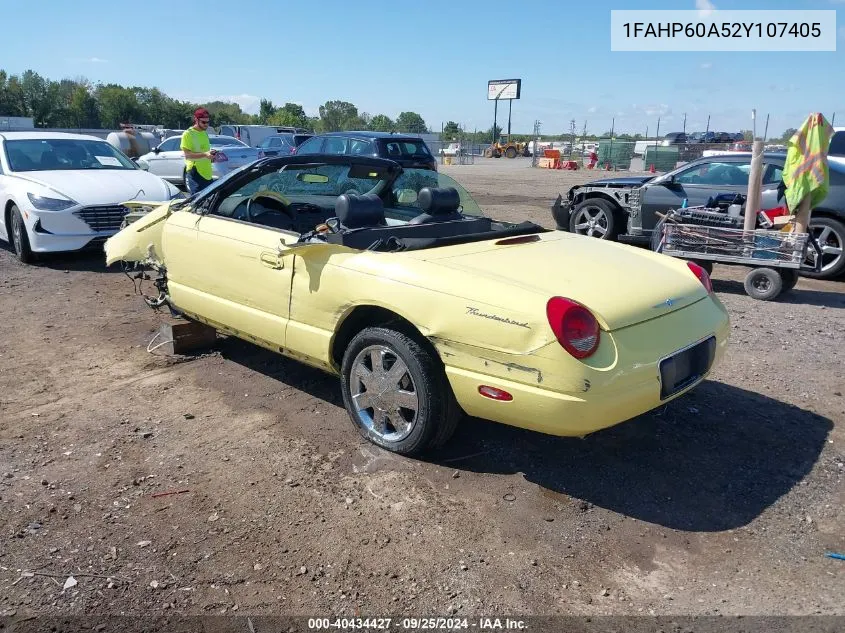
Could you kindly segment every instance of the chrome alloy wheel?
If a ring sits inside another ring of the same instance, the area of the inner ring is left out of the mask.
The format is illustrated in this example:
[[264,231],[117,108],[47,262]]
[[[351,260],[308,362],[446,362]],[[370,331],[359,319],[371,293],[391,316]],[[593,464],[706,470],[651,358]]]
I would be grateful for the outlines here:
[[[814,235],[822,251],[822,258],[821,273],[826,273],[839,266],[840,261],[843,256],[843,249],[845,245],[841,236],[829,226],[818,226],[813,227],[811,222],[810,230]],[[816,251],[812,246],[808,246],[806,262],[808,265],[815,266],[817,257]]]
[[373,345],[363,349],[354,360],[349,385],[356,416],[359,420],[371,433],[388,442],[398,442],[409,436],[415,426],[420,405],[417,390],[407,366],[404,362],[390,347],[382,345]]
[[23,244],[22,233],[25,229],[21,220],[20,215],[13,210],[11,221],[11,228],[13,243],[16,253],[20,254],[22,252]]
[[606,211],[599,206],[585,205],[578,210],[575,215],[574,224],[575,231],[580,234],[595,237],[603,238],[607,235],[609,227],[609,222]]

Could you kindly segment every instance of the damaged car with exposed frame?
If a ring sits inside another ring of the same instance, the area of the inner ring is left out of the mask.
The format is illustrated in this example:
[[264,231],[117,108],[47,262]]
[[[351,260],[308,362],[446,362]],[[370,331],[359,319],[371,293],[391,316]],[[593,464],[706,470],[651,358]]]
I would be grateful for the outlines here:
[[546,229],[530,222],[504,222],[486,216],[465,189],[446,174],[404,167],[388,159],[331,155],[264,158],[187,199],[163,204],[129,224],[105,244],[107,264],[139,267],[155,277],[159,295],[148,297],[151,305],[168,307],[183,317],[337,375],[345,408],[361,435],[377,445],[399,454],[413,455],[441,446],[449,439],[465,414],[556,436],[582,436],[620,423],[663,405],[689,391],[707,377],[726,349],[729,329],[728,313],[712,290],[708,274],[697,265],[636,248]]

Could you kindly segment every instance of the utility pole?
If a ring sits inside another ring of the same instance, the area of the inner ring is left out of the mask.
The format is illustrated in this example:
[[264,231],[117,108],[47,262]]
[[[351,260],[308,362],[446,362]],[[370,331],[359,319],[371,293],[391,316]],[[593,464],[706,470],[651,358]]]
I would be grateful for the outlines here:
[[511,121],[512,99],[509,99],[509,104],[508,125],[508,139],[510,142],[511,130]]
[[767,112],[767,115],[764,132],[763,142],[765,143],[767,138],[767,132],[769,121],[769,115]]
[[709,132],[710,115],[708,113],[707,122],[707,123],[705,135],[705,143]]
[[686,123],[687,115],[688,114],[684,113],[683,126],[683,132],[685,136],[686,127]]

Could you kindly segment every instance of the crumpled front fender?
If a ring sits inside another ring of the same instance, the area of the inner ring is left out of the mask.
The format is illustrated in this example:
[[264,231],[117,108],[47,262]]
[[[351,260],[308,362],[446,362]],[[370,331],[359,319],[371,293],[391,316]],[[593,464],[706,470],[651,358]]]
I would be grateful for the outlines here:
[[[134,262],[160,263],[162,235],[165,221],[172,212],[170,208],[172,203],[164,203],[130,224],[108,239],[104,245],[107,267],[118,261]],[[155,203],[132,201],[123,204],[131,209],[155,205]]]

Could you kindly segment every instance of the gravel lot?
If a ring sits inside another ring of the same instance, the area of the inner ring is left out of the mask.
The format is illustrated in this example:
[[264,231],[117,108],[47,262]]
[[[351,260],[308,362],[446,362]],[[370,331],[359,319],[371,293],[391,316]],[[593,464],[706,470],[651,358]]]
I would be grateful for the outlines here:
[[[714,286],[733,316],[732,344],[724,362],[700,388],[667,407],[584,439],[553,438],[478,420],[465,420],[448,449],[422,462],[396,457],[359,440],[346,415],[336,379],[237,340],[223,339],[205,355],[171,358],[147,347],[165,316],[147,308],[122,272],[104,269],[100,256],[60,256],[28,268],[0,247],[0,615],[132,613],[363,615],[618,614],[845,614],[845,562],[825,557],[825,551],[845,552],[845,283],[804,280],[776,303],[755,302],[743,293],[741,269],[716,266]],[[443,167],[498,218],[530,219],[553,228],[549,207],[558,191],[596,174],[532,169],[529,159],[480,159],[473,165]]]

